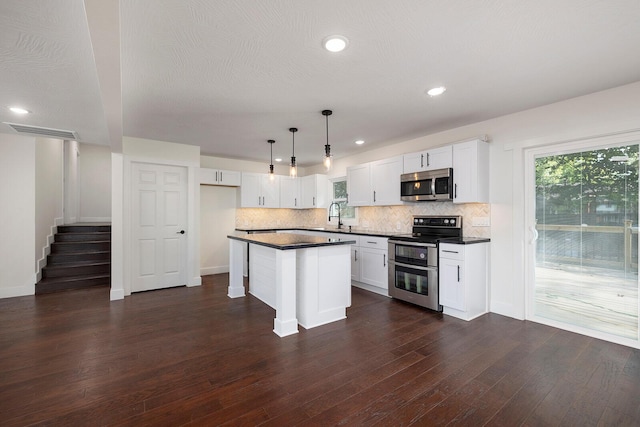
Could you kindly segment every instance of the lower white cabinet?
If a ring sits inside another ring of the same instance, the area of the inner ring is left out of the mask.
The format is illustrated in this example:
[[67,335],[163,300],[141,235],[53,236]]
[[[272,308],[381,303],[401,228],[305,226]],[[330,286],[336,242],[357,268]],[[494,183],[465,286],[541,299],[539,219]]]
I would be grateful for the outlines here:
[[[351,277],[352,281],[360,281],[360,268],[362,256],[359,243],[359,236],[353,236],[357,243],[351,245]],[[346,237],[348,235],[340,235]]]
[[[368,236],[357,236],[357,244],[351,246],[352,285],[357,287],[383,295],[388,296],[388,238]],[[345,235],[345,237],[353,238],[354,236]]]
[[367,284],[381,288],[387,291],[388,287],[388,283],[387,250],[374,249],[361,246],[360,281]]
[[464,245],[443,243],[439,245],[439,289],[440,303],[443,307],[443,313],[465,320],[470,320],[488,312],[487,285],[488,243],[481,243]]

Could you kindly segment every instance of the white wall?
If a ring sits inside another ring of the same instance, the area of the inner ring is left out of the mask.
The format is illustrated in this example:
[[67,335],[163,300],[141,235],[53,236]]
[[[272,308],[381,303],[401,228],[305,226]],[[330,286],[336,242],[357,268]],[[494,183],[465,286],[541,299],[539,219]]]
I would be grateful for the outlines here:
[[34,294],[36,278],[34,272],[35,256],[35,167],[36,145],[35,138],[29,137],[0,134],[0,199],[2,203],[0,210],[0,282],[0,298]]
[[64,223],[69,224],[74,223],[79,221],[79,194],[78,169],[79,145],[77,141],[69,141],[64,141],[64,208]]
[[63,141],[58,139],[44,138],[36,138],[35,149],[35,247],[36,273],[40,279],[40,271],[46,264],[46,257],[49,253],[51,244],[56,230],[56,226],[62,224],[63,218],[63,178],[64,174]]
[[229,240],[226,236],[233,232],[235,227],[236,205],[236,189],[231,187],[200,185],[200,270],[202,275],[224,273],[229,271]]
[[[270,156],[269,152],[265,151],[265,162],[256,162],[243,160],[222,158],[210,156],[201,156],[201,167],[203,168],[222,169],[245,172],[262,173],[269,173]],[[274,173],[278,175],[289,175],[289,168],[288,164],[274,163]],[[299,168],[298,172],[300,177],[307,174],[305,168]]]
[[80,209],[79,216],[79,222],[107,222],[111,221],[111,156],[110,147],[106,146],[91,144],[79,144],[80,155],[78,165],[78,177]]
[[[640,82],[514,114],[387,146],[352,156],[335,160],[330,176],[344,176],[348,166],[438,146],[487,134],[491,137],[490,161],[491,165],[490,187],[491,201],[491,266],[490,273],[491,311],[521,319],[525,317],[525,254],[528,236],[524,216],[524,151],[529,147],[557,144],[566,140],[584,139],[605,134],[640,129]],[[320,165],[307,172],[323,173]]]

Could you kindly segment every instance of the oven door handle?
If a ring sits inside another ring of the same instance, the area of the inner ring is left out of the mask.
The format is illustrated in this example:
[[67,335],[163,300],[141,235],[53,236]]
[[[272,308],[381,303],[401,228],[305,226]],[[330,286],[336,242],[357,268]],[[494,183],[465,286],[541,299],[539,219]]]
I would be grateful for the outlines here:
[[392,266],[399,266],[418,270],[425,271],[437,271],[437,267],[426,267],[413,265],[404,263],[400,263],[393,260],[389,260],[389,265]]
[[391,244],[407,246],[431,247],[437,247],[437,245],[433,243],[426,243],[410,242],[404,241],[388,240],[388,243]]

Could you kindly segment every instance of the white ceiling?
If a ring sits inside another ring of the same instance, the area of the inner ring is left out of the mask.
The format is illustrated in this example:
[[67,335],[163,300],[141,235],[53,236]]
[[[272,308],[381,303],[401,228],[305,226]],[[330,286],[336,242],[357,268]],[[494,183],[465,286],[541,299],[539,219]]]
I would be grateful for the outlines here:
[[[0,121],[77,131],[81,142],[107,144],[119,151],[120,132],[127,136],[199,145],[203,154],[267,162],[269,158],[267,139],[275,139],[274,155],[287,159],[291,154],[291,127],[297,127],[296,156],[302,166],[320,163],[326,136],[322,109],[333,109],[329,122],[329,140],[336,157],[614,87],[640,80],[640,0],[540,0],[536,1],[470,0],[243,0],[121,0],[1,0],[0,9]],[[332,33],[346,36],[351,42],[345,51],[333,55],[322,48],[321,40]],[[18,103],[33,113],[19,118],[4,107]],[[435,99],[426,95],[424,90],[441,85],[447,86],[447,93]],[[355,139],[365,139],[365,146],[355,146]],[[11,129],[1,124],[0,132],[12,133]]]

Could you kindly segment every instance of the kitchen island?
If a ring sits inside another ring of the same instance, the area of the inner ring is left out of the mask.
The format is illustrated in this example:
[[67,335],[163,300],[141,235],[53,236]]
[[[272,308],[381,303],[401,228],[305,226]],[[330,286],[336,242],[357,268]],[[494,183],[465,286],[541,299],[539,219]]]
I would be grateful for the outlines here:
[[242,272],[244,263],[243,248],[244,242],[250,245],[250,264],[251,276],[248,292],[276,310],[273,332],[282,337],[297,333],[299,324],[307,329],[346,318],[346,308],[351,304],[351,275],[350,246],[355,240],[329,238],[301,234],[279,233],[249,234],[238,232],[227,236],[230,240],[230,268],[228,294],[230,298],[245,297]]

